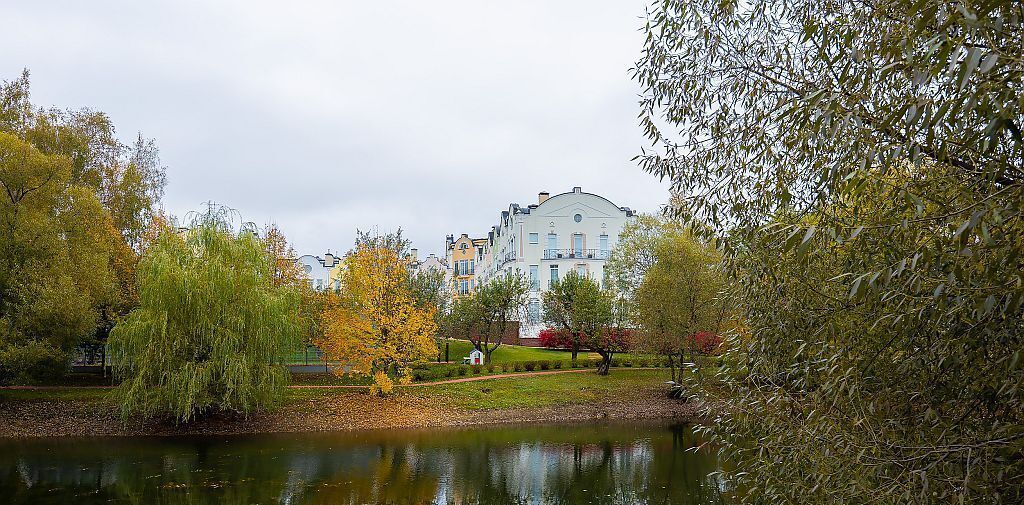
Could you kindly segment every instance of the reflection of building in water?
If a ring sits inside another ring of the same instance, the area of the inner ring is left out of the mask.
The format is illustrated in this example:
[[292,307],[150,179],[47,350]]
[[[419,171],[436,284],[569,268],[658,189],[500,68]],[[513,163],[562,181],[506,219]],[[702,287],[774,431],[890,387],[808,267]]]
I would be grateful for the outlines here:
[[230,504],[269,503],[299,504],[314,503],[356,504],[361,503],[502,503],[570,504],[583,503],[715,503],[721,483],[706,476],[719,467],[713,455],[685,451],[695,444],[692,434],[682,429],[573,426],[553,428],[467,430],[455,432],[347,434],[201,439],[82,440],[71,444],[49,441],[21,442],[12,446],[0,441],[0,492],[5,504],[72,503],[83,505],[83,495],[96,502]]

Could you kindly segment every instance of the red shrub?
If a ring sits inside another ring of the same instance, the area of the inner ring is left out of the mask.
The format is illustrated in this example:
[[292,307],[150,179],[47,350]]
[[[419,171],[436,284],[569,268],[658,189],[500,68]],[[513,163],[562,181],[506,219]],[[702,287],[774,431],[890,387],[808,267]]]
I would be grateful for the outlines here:
[[688,345],[690,349],[696,352],[707,355],[713,354],[720,346],[723,340],[721,336],[705,331],[700,331],[688,337]]
[[571,348],[571,340],[568,335],[564,330],[558,330],[551,328],[545,328],[539,332],[539,338],[541,346],[548,348],[562,349]]

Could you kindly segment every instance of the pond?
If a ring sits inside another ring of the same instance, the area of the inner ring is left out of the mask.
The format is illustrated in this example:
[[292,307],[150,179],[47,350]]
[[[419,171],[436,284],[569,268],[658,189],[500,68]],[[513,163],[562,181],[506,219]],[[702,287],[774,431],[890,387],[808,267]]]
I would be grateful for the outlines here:
[[216,437],[86,438],[78,439],[0,440],[0,504],[93,504],[128,503],[151,504],[300,504],[423,503],[452,504],[719,504],[722,485],[709,474],[719,467],[715,452],[691,450],[700,442],[686,425],[575,424],[571,425],[499,427],[458,430],[367,432]]

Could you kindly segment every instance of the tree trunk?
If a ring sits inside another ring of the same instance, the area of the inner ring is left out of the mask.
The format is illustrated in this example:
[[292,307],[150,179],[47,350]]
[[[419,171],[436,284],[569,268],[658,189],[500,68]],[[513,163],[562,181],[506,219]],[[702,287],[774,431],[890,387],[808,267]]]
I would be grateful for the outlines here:
[[671,379],[674,383],[676,380],[676,370],[674,356],[671,352],[668,355],[668,359],[671,372]]
[[449,354],[449,343],[447,340],[445,343],[445,349],[444,353],[445,361],[446,362],[450,361]]
[[579,351],[578,346],[577,347],[574,343],[571,347],[571,357],[572,361],[577,361],[578,349]]

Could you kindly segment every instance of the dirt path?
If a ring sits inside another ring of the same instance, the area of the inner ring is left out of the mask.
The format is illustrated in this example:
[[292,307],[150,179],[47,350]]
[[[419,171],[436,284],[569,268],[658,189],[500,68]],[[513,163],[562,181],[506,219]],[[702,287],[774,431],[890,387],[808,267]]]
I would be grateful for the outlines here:
[[[560,370],[508,373],[467,377],[438,381],[413,383],[407,384],[396,384],[396,387],[417,387],[469,382],[492,379],[535,376],[591,371],[588,369],[572,369],[570,370]],[[289,388],[302,389],[306,388],[341,389],[351,389],[368,388],[368,385],[290,385]]]

